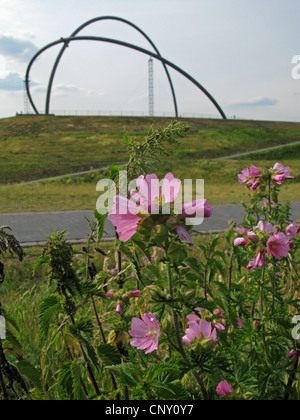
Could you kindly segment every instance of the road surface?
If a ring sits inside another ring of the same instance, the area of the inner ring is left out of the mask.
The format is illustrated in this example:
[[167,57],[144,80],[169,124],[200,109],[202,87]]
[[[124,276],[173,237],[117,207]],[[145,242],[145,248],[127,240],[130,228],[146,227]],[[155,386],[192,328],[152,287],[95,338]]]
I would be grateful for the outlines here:
[[[86,219],[93,220],[93,211],[85,211],[56,212],[50,213],[32,213],[10,214],[0,215],[0,226],[9,226],[15,236],[24,247],[36,246],[41,245],[47,241],[46,235],[51,235],[54,230],[60,231],[64,230],[68,233],[67,237],[70,242],[77,243],[84,242],[87,238],[90,231],[88,223]],[[233,220],[237,223],[241,223],[244,213],[244,208],[240,205],[214,205],[212,217],[205,219],[201,225],[195,227],[197,231],[205,233],[216,233],[228,230],[228,221]],[[114,239],[114,228],[107,219],[105,227],[105,233],[103,239],[108,241]],[[300,217],[300,203],[292,203],[291,207],[292,213],[292,220],[297,221]]]

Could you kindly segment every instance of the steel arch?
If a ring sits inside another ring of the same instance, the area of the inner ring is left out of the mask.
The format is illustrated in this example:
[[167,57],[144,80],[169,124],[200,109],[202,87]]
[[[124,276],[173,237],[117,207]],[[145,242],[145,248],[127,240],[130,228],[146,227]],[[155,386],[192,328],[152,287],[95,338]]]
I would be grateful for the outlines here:
[[[140,33],[151,45],[157,54],[157,55],[162,56],[151,39],[137,26],[131,22],[125,19],[119,17],[111,16],[103,16],[94,18],[86,22],[76,29],[71,35],[71,37],[75,37],[78,34],[84,29],[94,23],[105,20],[113,20],[117,21],[122,22],[132,27]],[[53,82],[57,68],[62,57],[64,53],[68,46],[65,44],[62,48],[57,57],[51,72],[48,84],[46,100],[45,114],[49,114],[50,108],[50,104],[51,94]],[[174,88],[170,74],[165,63],[162,63],[166,73],[168,79],[172,94],[175,112],[176,117],[178,117],[178,110],[176,97]]]
[[29,86],[29,76],[31,68],[36,59],[44,52],[48,49],[60,44],[63,43],[67,46],[72,42],[77,41],[94,41],[105,42],[114,44],[122,46],[135,50],[152,57],[160,61],[166,65],[172,68],[181,74],[189,80],[203,92],[213,104],[216,108],[220,114],[223,119],[227,119],[225,114],[220,106],[208,91],[196,80],[186,72],[176,65],[170,61],[150,51],[132,44],[118,40],[113,39],[109,38],[90,36],[77,36],[75,37],[62,38],[47,45],[37,52],[31,60],[27,68],[25,79],[26,90],[30,102],[36,114],[39,114],[32,99]]

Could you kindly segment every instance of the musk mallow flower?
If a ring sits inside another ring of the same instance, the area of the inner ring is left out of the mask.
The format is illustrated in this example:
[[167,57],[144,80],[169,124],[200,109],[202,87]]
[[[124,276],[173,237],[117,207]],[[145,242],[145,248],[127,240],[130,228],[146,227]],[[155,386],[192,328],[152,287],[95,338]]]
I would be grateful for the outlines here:
[[299,227],[298,227],[297,223],[294,222],[292,223],[286,227],[286,235],[291,239],[295,237],[299,231]]
[[145,350],[145,354],[150,353],[158,349],[158,344],[160,333],[160,329],[159,324],[155,316],[151,312],[140,315],[142,319],[136,318],[132,319],[131,329],[128,333],[133,337],[130,341],[130,344],[135,347],[139,350]]
[[289,239],[281,232],[277,233],[277,234],[270,237],[267,242],[267,250],[269,254],[277,259],[281,259],[281,257],[287,257],[290,250],[290,248]]
[[279,185],[281,185],[285,179],[293,179],[292,175],[291,177],[289,170],[291,169],[289,167],[285,167],[280,163],[276,163],[270,170],[272,173],[272,180]]
[[242,173],[238,175],[238,180],[240,184],[247,183],[251,178],[255,178],[259,176],[261,173],[261,169],[253,165],[249,168],[251,169],[246,168],[242,170]]
[[263,268],[265,265],[265,258],[264,251],[262,251],[261,248],[258,252],[257,256],[249,261],[247,268],[248,270],[253,271],[258,268]]
[[212,324],[209,322],[203,319],[202,318],[199,322],[195,321],[191,321],[188,323],[188,327],[185,332],[185,336],[182,339],[183,342],[189,346],[191,346],[191,342],[195,339],[201,341],[204,339],[212,339],[214,344],[218,343],[216,331],[215,327],[212,331]]
[[225,380],[221,382],[220,382],[217,387],[216,390],[217,394],[224,397],[232,397],[234,392],[230,384]]
[[116,227],[116,231],[119,237],[119,241],[126,242],[137,232],[138,226],[142,218],[140,215],[142,209],[130,200],[124,197],[120,196],[114,196],[114,204],[111,212],[108,216],[108,220]]
[[[138,177],[136,181],[136,186],[138,191],[130,191],[131,199],[129,200],[125,197],[116,195],[114,198],[114,204],[108,218],[115,227],[120,241],[127,242],[137,231],[139,226],[143,220],[151,215],[159,214],[161,207],[164,214],[164,208],[168,213],[170,210],[170,204],[176,200],[181,189],[181,181],[175,178],[172,173],[168,173],[164,178],[160,188],[158,177],[154,174]],[[175,216],[179,219],[175,229],[179,237],[183,242],[187,242],[191,246],[193,246],[193,242],[187,232],[180,224],[180,219],[188,217],[190,218],[197,217],[210,217],[212,214],[212,207],[208,205],[206,199],[200,199],[177,206],[174,210]]]

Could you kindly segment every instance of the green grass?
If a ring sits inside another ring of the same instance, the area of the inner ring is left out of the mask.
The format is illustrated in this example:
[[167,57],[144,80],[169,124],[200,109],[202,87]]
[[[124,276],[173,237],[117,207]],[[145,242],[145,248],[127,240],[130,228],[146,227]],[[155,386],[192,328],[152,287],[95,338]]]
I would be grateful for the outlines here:
[[[106,171],[92,174],[82,177],[67,178],[53,182],[25,185],[14,185],[21,182],[98,168],[108,165],[127,161],[128,155],[123,138],[125,129],[129,140],[142,141],[152,124],[156,128],[166,128],[172,120],[168,118],[124,117],[70,117],[20,116],[0,120],[0,192],[1,196],[0,213],[94,209],[99,194],[96,190],[97,180],[108,176]],[[295,145],[262,153],[256,153],[233,160],[216,160],[220,157],[300,141],[300,123],[227,120],[183,119],[191,128],[179,145],[168,147],[169,156],[164,157],[157,165],[157,173],[161,178],[170,170],[180,179],[205,179],[205,195],[211,204],[234,204],[247,199],[247,189],[237,183],[237,175],[243,168],[252,165],[268,167],[279,161],[290,167],[295,179],[282,187],[282,199],[292,201],[300,201],[300,164],[300,145]]]

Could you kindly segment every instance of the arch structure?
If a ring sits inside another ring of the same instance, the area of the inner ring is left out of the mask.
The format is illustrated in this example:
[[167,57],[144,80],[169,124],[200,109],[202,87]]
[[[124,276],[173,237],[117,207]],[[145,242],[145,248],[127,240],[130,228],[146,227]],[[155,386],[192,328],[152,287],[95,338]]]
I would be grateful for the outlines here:
[[[138,27],[129,21],[122,18],[111,16],[102,16],[90,20],[83,24],[72,33],[70,37],[65,38],[61,38],[45,46],[36,53],[31,60],[28,65],[25,78],[25,82],[26,92],[31,105],[35,113],[39,114],[36,106],[33,100],[30,90],[30,71],[35,61],[47,50],[55,46],[62,44],[62,48],[58,54],[53,66],[48,83],[45,105],[45,114],[49,116],[50,108],[51,95],[53,83],[58,66],[65,51],[73,41],[92,41],[109,43],[129,48],[151,57],[161,62],[165,71],[170,87],[173,99],[175,115],[178,118],[178,107],[174,88],[171,77],[169,73],[168,67],[172,68],[190,81],[207,96],[216,108],[223,119],[227,118],[221,107],[206,89],[195,79],[183,70],[168,60],[162,57],[158,49],[149,37]],[[151,51],[129,43],[115,39],[92,36],[85,36],[77,35],[85,28],[94,23],[105,20],[112,20],[124,23],[132,27],[140,33],[149,43],[152,47],[154,51]]]

